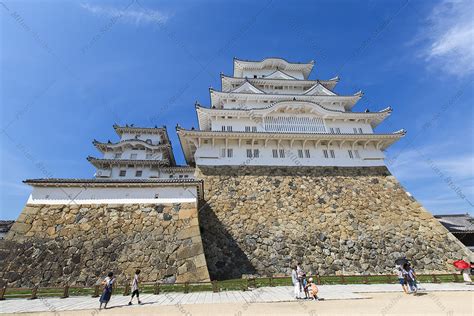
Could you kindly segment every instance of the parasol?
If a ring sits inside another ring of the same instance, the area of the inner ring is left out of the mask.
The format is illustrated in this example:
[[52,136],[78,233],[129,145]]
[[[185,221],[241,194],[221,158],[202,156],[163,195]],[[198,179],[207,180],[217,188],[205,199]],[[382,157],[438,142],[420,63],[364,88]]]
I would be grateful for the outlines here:
[[464,270],[465,269],[466,269],[470,268],[470,264],[467,262],[463,260],[457,260],[453,262],[453,264],[456,268]]

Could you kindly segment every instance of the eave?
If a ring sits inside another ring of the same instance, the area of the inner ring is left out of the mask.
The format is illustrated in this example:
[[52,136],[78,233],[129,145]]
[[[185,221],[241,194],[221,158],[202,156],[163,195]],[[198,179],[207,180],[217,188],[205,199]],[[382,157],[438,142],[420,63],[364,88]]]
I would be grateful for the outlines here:
[[169,159],[154,160],[140,159],[109,159],[97,158],[89,156],[87,159],[89,162],[97,168],[100,168],[105,165],[114,166],[125,166],[131,164],[135,165],[148,166],[170,166],[170,162]]
[[106,143],[95,140],[92,142],[95,147],[100,151],[105,153],[108,149],[112,149],[125,146],[130,144],[133,148],[133,145],[143,145],[143,146],[153,150],[157,150],[161,149],[162,150],[166,149],[168,150],[172,150],[171,146],[168,142],[168,144],[150,144],[145,141],[137,139],[129,139],[131,140],[126,140],[120,141],[115,143],[109,142]]
[[286,79],[252,78],[239,78],[225,75],[221,73],[221,89],[225,92],[229,92],[232,88],[231,84],[233,83],[241,85],[245,80],[247,80],[254,85],[265,84],[278,84],[297,86],[308,86],[310,87],[319,82],[325,87],[331,91],[335,88],[336,84],[340,81],[338,76],[334,78],[327,80],[296,80],[292,79],[290,80]]

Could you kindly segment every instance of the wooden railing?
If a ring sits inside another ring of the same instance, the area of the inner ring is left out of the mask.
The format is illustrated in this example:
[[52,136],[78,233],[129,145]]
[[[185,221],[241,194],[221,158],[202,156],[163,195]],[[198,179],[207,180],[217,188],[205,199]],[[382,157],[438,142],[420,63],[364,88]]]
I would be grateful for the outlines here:
[[[194,287],[199,291],[211,291],[215,293],[228,290],[239,290],[246,291],[250,289],[266,286],[286,286],[291,285],[291,278],[285,277],[270,276],[268,277],[252,278],[205,282],[183,282],[173,283],[151,282],[140,282],[141,291],[145,293],[152,293],[156,295],[169,292],[182,292],[186,294],[192,292]],[[22,298],[35,299],[39,297],[54,297],[67,298],[73,295],[90,295],[98,298],[102,290],[102,286],[98,285],[91,287],[72,286],[65,284],[64,286],[52,287],[43,287],[35,286],[31,288],[9,288],[5,286],[0,289],[0,301],[9,298]],[[324,276],[316,275],[312,276],[315,282],[319,285],[330,284],[382,284],[386,283],[393,284],[398,282],[396,275],[340,275]],[[417,276],[417,279],[424,283],[459,282],[463,282],[459,274],[422,274]],[[125,296],[130,295],[130,280],[125,280],[120,284],[116,283],[113,290],[115,294],[121,293]]]

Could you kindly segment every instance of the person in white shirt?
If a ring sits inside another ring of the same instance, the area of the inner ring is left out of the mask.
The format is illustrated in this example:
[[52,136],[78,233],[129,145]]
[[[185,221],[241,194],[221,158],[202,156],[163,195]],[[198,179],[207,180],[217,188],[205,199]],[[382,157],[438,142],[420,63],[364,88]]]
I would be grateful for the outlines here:
[[128,305],[132,305],[132,301],[135,295],[136,295],[138,303],[139,304],[141,304],[141,302],[139,299],[139,275],[141,271],[138,269],[137,269],[134,276],[132,283],[132,292],[130,301],[129,301]]
[[294,287],[294,294],[296,299],[299,299],[300,297],[300,284],[298,278],[297,270],[297,266],[294,266],[292,269],[292,273],[291,275],[292,279],[292,283]]

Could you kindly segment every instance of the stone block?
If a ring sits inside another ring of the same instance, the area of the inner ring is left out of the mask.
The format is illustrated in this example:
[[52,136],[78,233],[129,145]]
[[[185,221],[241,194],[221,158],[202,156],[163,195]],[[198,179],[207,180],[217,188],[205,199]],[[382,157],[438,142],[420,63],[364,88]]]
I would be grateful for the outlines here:
[[179,212],[179,219],[186,219],[190,218],[196,214],[196,209],[180,209]]
[[200,231],[199,226],[192,226],[179,230],[176,237],[181,240],[184,239],[185,239],[198,236],[200,235]]

